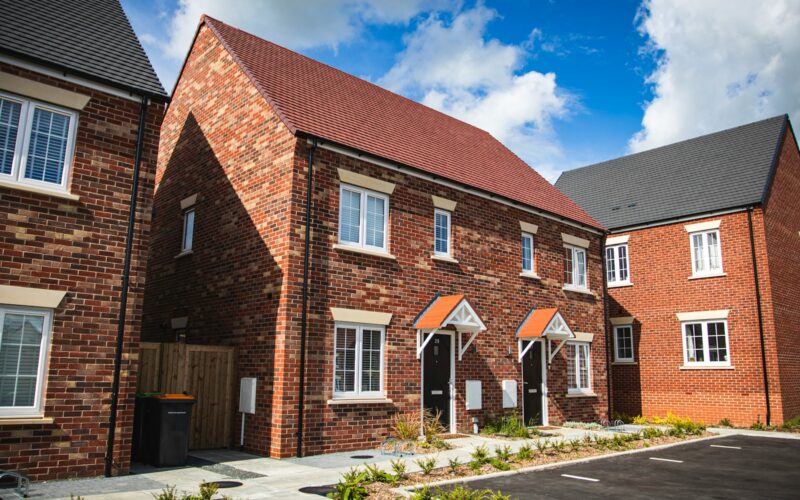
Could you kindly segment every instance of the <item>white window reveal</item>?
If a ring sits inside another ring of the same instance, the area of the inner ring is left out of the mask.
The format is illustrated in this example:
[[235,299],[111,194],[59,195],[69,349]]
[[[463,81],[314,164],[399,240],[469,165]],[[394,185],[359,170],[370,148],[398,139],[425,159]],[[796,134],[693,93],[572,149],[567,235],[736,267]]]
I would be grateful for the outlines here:
[[622,325],[620,326],[614,326],[614,336],[615,362],[625,363],[626,362],[634,362],[633,329],[632,325]]
[[25,308],[0,308],[0,417],[37,417],[43,414],[43,394],[46,360],[51,327],[52,313],[48,310]]
[[193,208],[184,212],[184,213],[181,253],[187,253],[191,251],[193,247],[193,241],[195,217],[195,211]]
[[439,209],[435,209],[435,235],[435,255],[451,256],[452,251],[451,246],[452,233],[451,224],[451,213],[447,211]]
[[522,233],[521,239],[522,261],[522,272],[528,274],[535,274],[534,263],[534,239],[532,235],[527,233]]
[[727,320],[710,320],[706,321],[688,322],[683,323],[684,337],[684,360],[686,366],[730,366],[728,345],[727,326]]
[[570,342],[567,347],[567,368],[568,390],[568,394],[591,394],[591,373],[590,350],[590,344],[585,342]]
[[570,288],[584,290],[588,288],[587,284],[586,263],[586,249],[577,247],[565,245],[564,252],[564,283],[566,288]]
[[692,233],[690,235],[692,253],[693,276],[705,276],[722,274],[722,261],[720,244],[719,229]]
[[606,264],[607,282],[611,285],[620,285],[630,283],[628,264],[628,244],[621,244],[623,245],[610,246],[606,248]]
[[69,167],[72,161],[77,113],[51,105],[0,93],[0,179],[26,185],[37,186],[53,190],[66,191],[69,174]]
[[377,326],[353,324],[337,324],[335,328],[334,363],[334,388],[333,395],[335,399],[376,398],[383,397],[384,362],[383,355],[385,330],[383,326]]
[[389,200],[386,195],[360,188],[342,185],[340,191],[339,242],[340,244],[387,252],[387,241]]

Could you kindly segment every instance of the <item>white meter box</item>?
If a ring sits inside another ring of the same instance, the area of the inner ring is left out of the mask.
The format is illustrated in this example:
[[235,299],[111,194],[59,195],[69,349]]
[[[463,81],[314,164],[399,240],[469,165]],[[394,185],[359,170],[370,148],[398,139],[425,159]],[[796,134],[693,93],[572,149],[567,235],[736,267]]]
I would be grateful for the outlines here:
[[239,411],[243,413],[254,414],[256,405],[256,378],[245,377],[240,380],[240,388]]

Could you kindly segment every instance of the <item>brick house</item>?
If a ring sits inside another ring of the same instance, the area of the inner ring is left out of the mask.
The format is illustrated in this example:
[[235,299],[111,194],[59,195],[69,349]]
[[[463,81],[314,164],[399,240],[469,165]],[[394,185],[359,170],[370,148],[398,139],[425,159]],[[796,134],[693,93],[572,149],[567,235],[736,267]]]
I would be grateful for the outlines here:
[[800,294],[795,290],[800,280],[800,161],[796,139],[787,116],[780,116],[564,173],[556,185],[611,231],[605,242],[609,324],[615,344],[611,370],[613,409],[631,415],[664,416],[668,411],[714,424],[726,418],[735,424],[748,426],[756,422],[778,424],[800,414]]
[[[256,377],[256,412],[247,416],[242,435],[244,449],[276,458],[357,449],[378,444],[390,434],[393,414],[425,408],[442,411],[442,423],[451,431],[471,432],[475,417],[481,426],[491,414],[512,413],[531,421],[598,420],[607,415],[606,345],[603,324],[601,226],[487,133],[417,103],[210,18],[202,18],[162,126],[142,337],[147,341],[236,346],[236,378]],[[240,426],[236,404],[226,408]],[[241,428],[234,427],[234,442],[238,445]]]
[[[133,396],[141,315],[146,244],[156,165],[158,131],[167,97],[117,0],[73,2],[50,2],[42,0],[4,0],[0,5],[0,184],[0,428],[0,469],[15,469],[39,480],[103,474],[105,464],[122,473],[128,468]],[[112,463],[106,461],[120,318],[125,324]],[[121,316],[127,244],[130,258],[127,315]],[[134,226],[129,219],[136,175],[138,171],[138,190]]]

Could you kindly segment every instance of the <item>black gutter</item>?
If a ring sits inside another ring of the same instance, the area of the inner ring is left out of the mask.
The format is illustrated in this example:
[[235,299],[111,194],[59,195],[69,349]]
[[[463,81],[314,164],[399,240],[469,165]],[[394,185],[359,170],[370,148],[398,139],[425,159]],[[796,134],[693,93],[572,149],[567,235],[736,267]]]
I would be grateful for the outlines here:
[[613,353],[613,340],[610,338],[608,296],[605,253],[607,233],[601,239],[600,251],[602,275],[604,329],[606,341],[606,365],[607,387],[607,417],[610,422],[612,419],[612,383],[611,364],[610,360]]
[[302,457],[304,404],[305,360],[307,328],[308,293],[308,283],[310,259],[311,215],[313,179],[313,160],[317,145],[316,139],[312,139],[312,145],[308,154],[308,171],[305,222],[304,262],[303,275],[302,298],[299,375],[298,402],[298,423],[296,457]]
[[128,224],[127,231],[120,300],[120,307],[116,343],[109,423],[104,475],[108,477],[112,477],[115,433],[121,369],[128,289],[136,213],[142,148],[144,139],[145,123],[148,105],[148,98],[143,96],[141,102],[134,160],[134,166]]
[[763,319],[759,279],[758,267],[752,218],[753,207],[748,207],[748,221],[752,258],[758,318],[760,341],[761,356],[763,373],[763,379],[765,394],[766,414],[765,419],[766,426],[770,426],[771,420],[771,409],[767,365]]

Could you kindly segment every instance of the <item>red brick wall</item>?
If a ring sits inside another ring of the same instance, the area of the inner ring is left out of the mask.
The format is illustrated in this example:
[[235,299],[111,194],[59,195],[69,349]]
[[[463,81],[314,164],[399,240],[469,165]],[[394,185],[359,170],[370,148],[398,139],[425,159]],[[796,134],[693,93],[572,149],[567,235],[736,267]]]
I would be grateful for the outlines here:
[[[599,298],[562,291],[562,232],[591,239],[589,282],[596,294],[600,289],[599,237],[553,221],[320,149],[316,150],[312,242],[310,319],[307,348],[305,454],[366,447],[388,435],[391,416],[396,412],[419,408],[420,378],[412,320],[437,291],[466,293],[490,329],[476,340],[477,354],[470,352],[457,365],[458,392],[462,395],[465,378],[480,378],[484,384],[484,413],[500,411],[500,380],[519,377],[514,330],[530,307],[559,306],[574,330],[596,334],[592,352],[595,398],[566,398],[565,362],[561,354],[550,369],[550,420],[598,420],[607,407],[602,302]],[[237,345],[239,356],[238,376],[258,376],[257,414],[247,422],[246,449],[283,458],[294,454],[297,428],[302,269],[308,143],[294,140],[206,28],[202,28],[164,122],[160,152],[156,211],[145,306],[145,339],[174,340],[168,326],[170,317],[189,315],[188,342]],[[330,306],[391,312],[395,315],[387,329],[385,386],[392,404],[355,407],[326,405],[331,396],[333,327]],[[390,247],[397,260],[333,251],[338,225],[338,166],[398,184],[390,200]],[[433,193],[459,202],[453,218],[456,264],[432,262]],[[541,282],[520,278],[520,219],[540,225],[536,248]],[[175,260],[180,244],[180,200],[198,192],[194,254]],[[459,395],[459,426],[467,428],[469,416]]]
[[[79,115],[75,153],[69,186],[72,193],[81,196],[78,202],[6,188],[0,190],[0,284],[69,291],[59,308],[55,310],[44,407],[45,417],[54,418],[52,425],[6,425],[0,419],[0,468],[20,470],[38,480],[103,474],[119,301],[139,109],[139,103],[2,64],[0,70],[92,97]],[[164,106],[153,103],[149,109],[141,167],[139,199],[128,305],[115,460],[121,473],[128,469],[136,367],[144,280],[144,251],[148,233],[159,128]]]
[[[635,365],[612,365],[614,410],[632,415],[663,416],[669,412],[715,424],[725,417],[740,425],[750,425],[759,419],[764,423],[766,411],[753,270],[747,212],[730,214],[634,231],[628,233],[630,277],[634,286],[609,289],[609,317],[634,316]],[[683,349],[681,325],[675,313],[729,309],[728,327],[730,360],[734,369],[707,369],[683,370]],[[690,241],[684,224],[721,219],[720,234],[724,276],[690,280],[692,272]],[[764,311],[769,311],[771,306],[762,212],[756,209],[753,217]],[[774,327],[770,317],[765,315],[765,334],[769,366],[776,367]],[[774,415],[779,407],[780,379],[771,371],[770,380]]]
[[774,317],[778,347],[777,353],[780,382],[780,394],[782,398],[782,412],[773,416],[773,421],[777,423],[800,415],[800,293],[798,289],[800,282],[800,158],[795,137],[790,128],[781,147],[778,164],[765,208],[766,243],[767,243]]

